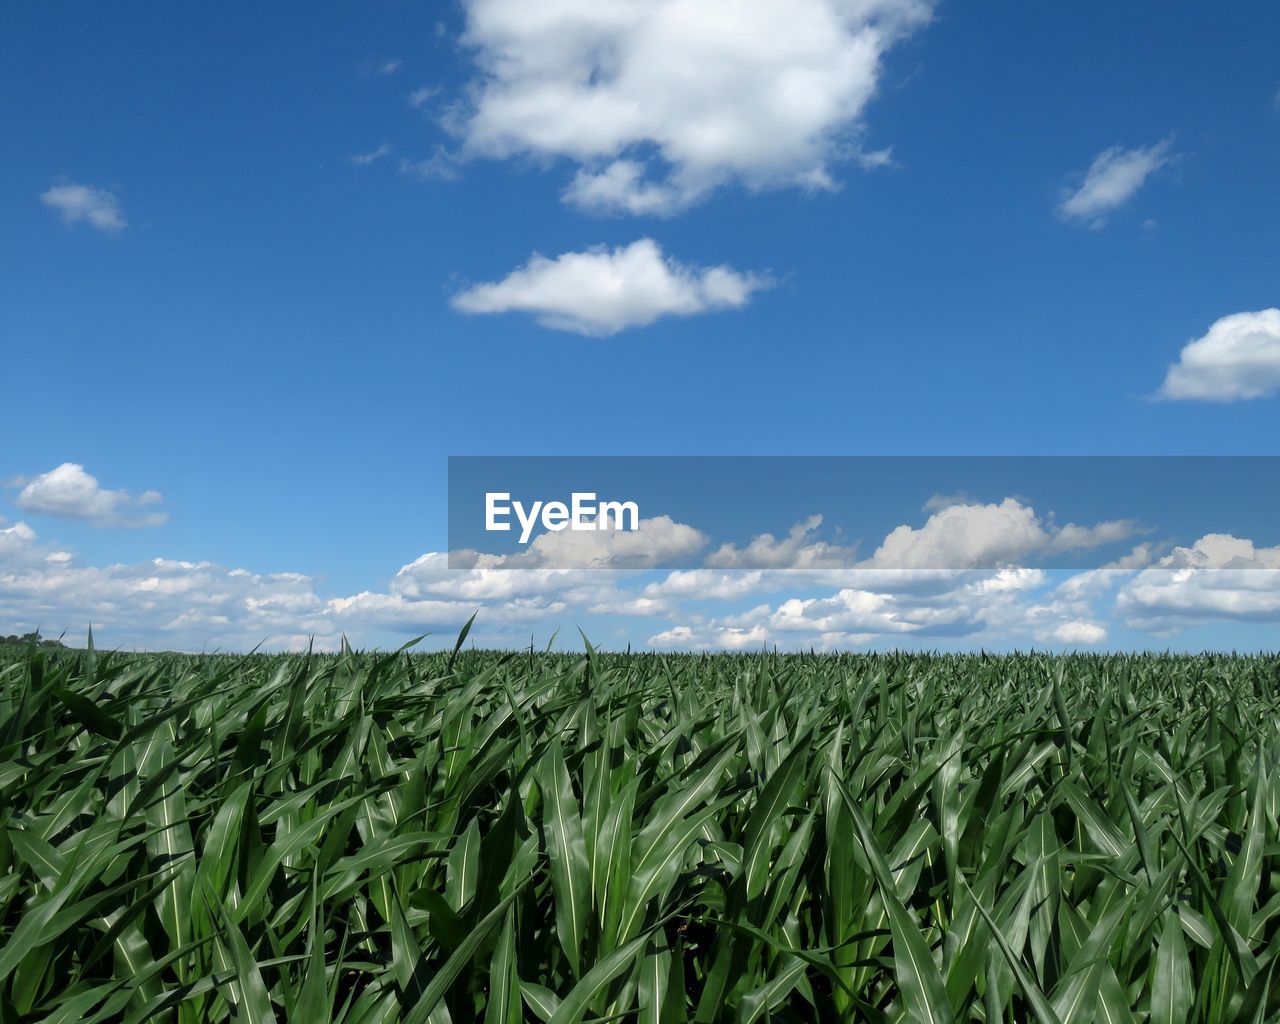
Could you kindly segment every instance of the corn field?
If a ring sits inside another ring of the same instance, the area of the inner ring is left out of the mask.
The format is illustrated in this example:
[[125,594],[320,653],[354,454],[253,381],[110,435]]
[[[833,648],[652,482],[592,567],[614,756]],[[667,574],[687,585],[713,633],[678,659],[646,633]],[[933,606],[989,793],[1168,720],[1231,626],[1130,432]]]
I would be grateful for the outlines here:
[[694,655],[497,653],[463,649],[451,652],[183,656],[19,649],[0,664],[0,1020],[28,1022],[408,1022],[412,1024],[617,1021],[676,1022],[1256,1022],[1280,1020],[1280,718],[1280,658],[1209,656]]

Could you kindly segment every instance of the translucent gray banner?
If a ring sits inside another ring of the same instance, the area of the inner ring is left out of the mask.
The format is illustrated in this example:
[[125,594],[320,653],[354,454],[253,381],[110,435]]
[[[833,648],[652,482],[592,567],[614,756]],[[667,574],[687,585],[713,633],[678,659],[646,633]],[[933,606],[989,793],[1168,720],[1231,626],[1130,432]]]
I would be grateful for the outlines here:
[[1118,565],[1142,552],[1147,558],[1179,552],[1190,565],[1232,571],[1280,568],[1280,548],[1260,546],[1280,543],[1280,458],[1271,456],[999,457],[739,457],[457,456],[449,459],[449,566],[454,569],[527,571],[692,569],[881,573],[956,571],[1015,566],[1080,570]]

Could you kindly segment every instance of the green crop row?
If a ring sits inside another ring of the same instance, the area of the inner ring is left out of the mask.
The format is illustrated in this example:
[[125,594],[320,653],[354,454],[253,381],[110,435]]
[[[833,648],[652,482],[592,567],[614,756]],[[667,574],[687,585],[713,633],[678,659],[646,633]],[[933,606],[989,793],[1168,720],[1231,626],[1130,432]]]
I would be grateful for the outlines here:
[[510,1022],[1007,1021],[1258,1022],[1280,1020],[1280,692],[1280,659],[1206,656],[653,655],[494,653],[460,649],[451,653],[185,657],[22,649],[0,669],[0,1020],[56,1022]]

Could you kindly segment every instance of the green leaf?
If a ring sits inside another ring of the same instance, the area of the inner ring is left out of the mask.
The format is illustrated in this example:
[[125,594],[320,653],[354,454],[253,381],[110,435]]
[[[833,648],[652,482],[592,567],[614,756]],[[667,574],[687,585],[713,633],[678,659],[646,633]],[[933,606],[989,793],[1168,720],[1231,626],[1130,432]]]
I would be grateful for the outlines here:
[[888,914],[894,949],[895,974],[904,1006],[915,1024],[946,1024],[954,1019],[943,980],[917,924],[901,902],[888,864],[870,828],[857,805],[842,782],[837,779],[837,783],[880,892],[882,901]]
[[1154,975],[1151,985],[1151,1024],[1185,1024],[1193,1002],[1191,968],[1183,936],[1183,930],[1175,910],[1169,909],[1165,914],[1155,961]]
[[568,958],[575,977],[582,975],[581,956],[591,899],[590,878],[585,839],[579,806],[558,739],[551,743],[542,760],[540,783],[543,801],[543,825],[550,862],[558,939]]

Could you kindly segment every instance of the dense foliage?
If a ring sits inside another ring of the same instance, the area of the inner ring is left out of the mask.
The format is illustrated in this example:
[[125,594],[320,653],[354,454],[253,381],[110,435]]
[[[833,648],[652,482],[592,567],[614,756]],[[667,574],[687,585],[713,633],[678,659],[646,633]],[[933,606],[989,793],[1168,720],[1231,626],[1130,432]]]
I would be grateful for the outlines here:
[[0,1018],[21,1021],[574,1022],[587,1020],[690,1021],[1268,1021],[1280,1013],[1280,761],[1280,661],[1274,658],[1119,656],[724,655],[362,654],[319,656],[113,656],[29,647],[0,668]]

